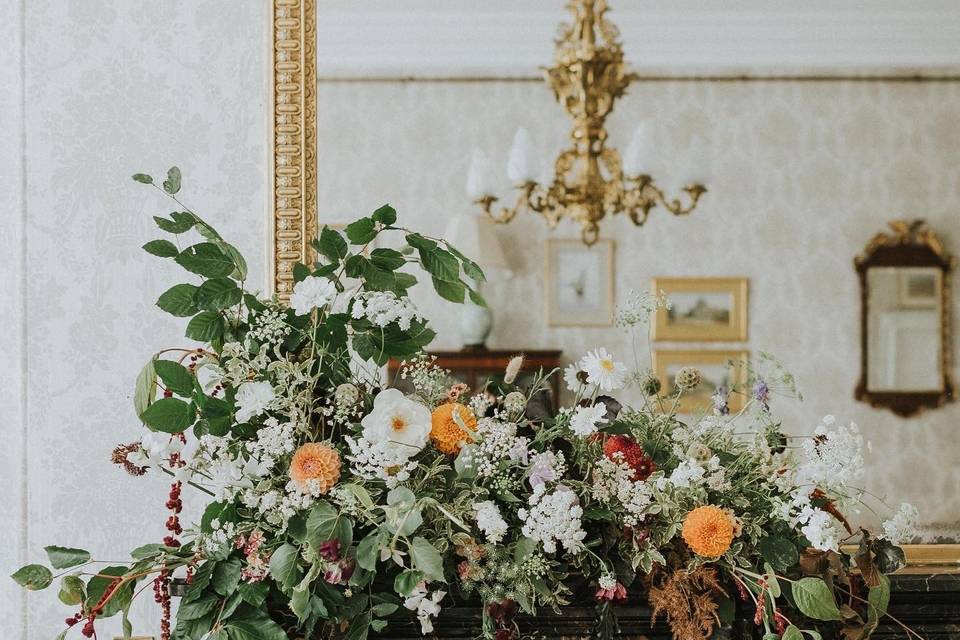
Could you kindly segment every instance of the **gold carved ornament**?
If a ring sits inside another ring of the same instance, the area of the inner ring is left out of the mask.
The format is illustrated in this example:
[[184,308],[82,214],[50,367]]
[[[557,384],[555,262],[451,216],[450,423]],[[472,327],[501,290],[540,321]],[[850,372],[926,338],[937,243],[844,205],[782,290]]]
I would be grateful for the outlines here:
[[573,23],[563,27],[563,33],[558,40],[554,66],[545,69],[545,79],[575,123],[570,134],[572,145],[560,153],[555,162],[553,182],[546,186],[530,180],[518,186],[520,193],[514,206],[494,211],[495,196],[485,195],[476,200],[492,219],[499,223],[508,223],[521,211],[526,210],[541,214],[552,229],[563,218],[572,219],[581,225],[583,241],[588,245],[595,243],[599,233],[599,222],[608,214],[624,213],[638,226],[643,224],[654,207],[660,205],[674,215],[689,214],[707,188],[700,184],[690,184],[683,189],[690,197],[685,205],[679,198],[668,198],[649,175],[624,175],[620,153],[606,145],[608,134],[603,126],[617,99],[623,96],[627,87],[638,76],[627,70],[617,28],[605,19],[607,0],[572,0],[569,5],[574,17]]
[[281,300],[286,301],[292,291],[294,263],[308,263],[312,260],[310,242],[317,235],[316,168],[316,0],[271,0],[271,23],[273,34],[271,50],[272,78],[272,116],[271,211],[273,267],[271,286]]

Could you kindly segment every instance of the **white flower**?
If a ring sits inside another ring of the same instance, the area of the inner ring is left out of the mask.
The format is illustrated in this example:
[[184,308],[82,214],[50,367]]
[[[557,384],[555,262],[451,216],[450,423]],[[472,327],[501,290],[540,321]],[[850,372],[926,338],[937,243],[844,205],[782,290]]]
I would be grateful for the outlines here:
[[603,348],[599,348],[585,355],[580,362],[581,369],[587,373],[587,382],[597,386],[602,392],[609,392],[622,388],[626,382],[628,375],[628,368],[621,362],[615,362],[610,354]]
[[595,386],[591,384],[586,384],[577,376],[582,372],[581,365],[582,360],[567,366],[564,370],[563,376],[568,389],[572,392],[577,393],[583,390],[583,395],[590,396],[595,392]]
[[582,529],[581,522],[583,511],[576,493],[564,485],[559,485],[553,493],[546,493],[543,485],[538,485],[529,499],[531,509],[523,508],[518,510],[517,515],[524,523],[522,530],[523,535],[541,543],[544,553],[556,553],[558,541],[568,553],[578,553],[582,548],[586,532]]
[[621,516],[625,525],[636,526],[646,518],[648,510],[654,499],[652,486],[645,481],[634,481],[634,471],[622,458],[622,453],[616,453],[614,461],[604,455],[596,461],[592,479],[592,494],[595,499],[612,507],[619,507],[622,511]]
[[295,285],[289,302],[291,307],[297,315],[308,315],[312,310],[326,306],[336,295],[336,288],[332,282],[325,278],[307,276],[305,279]]
[[383,480],[388,488],[393,488],[403,482],[409,480],[411,472],[419,466],[417,462],[409,460],[411,449],[405,445],[401,445],[388,441],[372,443],[362,436],[356,440],[346,435],[344,438],[348,445],[351,453],[346,458],[352,463],[351,470],[355,475],[368,480],[378,479]]
[[404,607],[409,610],[416,611],[418,620],[421,625],[421,631],[425,635],[433,631],[433,627],[431,618],[438,616],[441,610],[439,603],[446,595],[446,591],[436,591],[428,597],[428,593],[425,582],[421,582],[417,586],[404,601]]
[[422,449],[427,442],[431,428],[431,413],[427,407],[406,397],[403,393],[396,389],[386,389],[378,394],[374,400],[373,410],[361,420],[364,438],[372,443],[391,442],[402,445],[409,457]]
[[391,292],[364,292],[353,298],[352,317],[358,319],[366,317],[373,324],[380,327],[384,327],[395,321],[402,330],[409,330],[413,320],[424,320],[409,298],[398,296]]
[[801,531],[815,549],[838,551],[842,535],[833,516],[822,510],[808,506],[798,515],[798,524],[802,524]]
[[260,381],[258,382],[245,382],[238,387],[236,399],[237,405],[236,419],[240,423],[248,422],[252,418],[263,413],[275,399],[275,393],[269,382]]
[[508,530],[508,526],[505,520],[503,519],[497,506],[492,500],[486,500],[488,501],[476,502],[472,505],[476,515],[476,520],[478,528],[485,534],[489,542],[496,544],[502,540],[503,536]]
[[581,437],[586,437],[596,432],[599,425],[608,422],[604,417],[607,412],[607,408],[603,402],[599,402],[591,407],[578,406],[570,420],[570,426],[574,433]]
[[818,487],[827,493],[845,495],[848,487],[857,485],[864,475],[864,461],[862,455],[863,439],[856,424],[852,423],[848,426],[841,425],[832,430],[827,428],[835,426],[835,417],[827,415],[814,431],[814,438],[804,440],[801,445],[798,464],[795,471],[793,482],[795,486]]
[[919,517],[919,513],[915,506],[908,503],[901,503],[898,511],[889,519],[883,522],[884,537],[894,544],[901,544],[909,541],[916,536],[916,522]]

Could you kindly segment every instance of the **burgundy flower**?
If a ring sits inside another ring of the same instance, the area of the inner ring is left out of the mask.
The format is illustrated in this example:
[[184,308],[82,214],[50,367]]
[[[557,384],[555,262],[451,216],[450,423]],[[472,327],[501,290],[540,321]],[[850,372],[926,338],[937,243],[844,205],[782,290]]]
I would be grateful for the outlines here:
[[624,585],[619,582],[616,582],[613,588],[607,589],[600,587],[596,593],[595,596],[598,601],[606,601],[616,603],[627,601],[627,593]]
[[340,556],[340,544],[338,540],[328,540],[328,541],[321,543],[318,550],[320,556],[325,560],[332,562],[339,560]]

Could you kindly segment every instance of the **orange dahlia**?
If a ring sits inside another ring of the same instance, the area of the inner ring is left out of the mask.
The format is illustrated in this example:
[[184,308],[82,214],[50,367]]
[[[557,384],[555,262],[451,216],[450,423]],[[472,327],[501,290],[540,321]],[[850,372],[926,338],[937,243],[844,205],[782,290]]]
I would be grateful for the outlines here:
[[733,540],[733,525],[728,514],[719,507],[708,505],[694,509],[687,514],[682,527],[682,537],[693,551],[699,555],[712,558],[718,557],[728,550]]
[[446,403],[434,410],[431,417],[431,428],[430,437],[437,449],[446,454],[457,454],[463,442],[472,442],[472,436],[460,426],[454,416],[454,411],[461,423],[472,431],[476,428],[477,420],[472,411],[467,407],[458,403]]
[[305,443],[295,453],[290,464],[289,475],[300,487],[306,489],[310,481],[316,481],[319,485],[320,493],[325,494],[336,484],[340,476],[341,463],[338,453],[331,447],[318,443]]

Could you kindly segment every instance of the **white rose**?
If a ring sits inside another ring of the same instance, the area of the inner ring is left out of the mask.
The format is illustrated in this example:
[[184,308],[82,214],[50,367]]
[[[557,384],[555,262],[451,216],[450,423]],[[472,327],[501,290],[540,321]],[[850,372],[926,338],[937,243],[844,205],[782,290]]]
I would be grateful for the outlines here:
[[259,382],[244,382],[238,388],[236,399],[238,409],[235,417],[239,423],[246,423],[252,418],[263,413],[275,399],[275,393],[269,382],[261,381]]
[[295,285],[290,300],[290,306],[297,315],[307,315],[314,309],[326,306],[337,295],[336,287],[329,279],[309,276]]
[[428,440],[431,427],[431,413],[425,406],[408,398],[397,389],[386,389],[378,394],[374,400],[373,410],[361,420],[364,438],[373,443],[389,442],[404,446],[399,448],[409,457],[424,447]]

